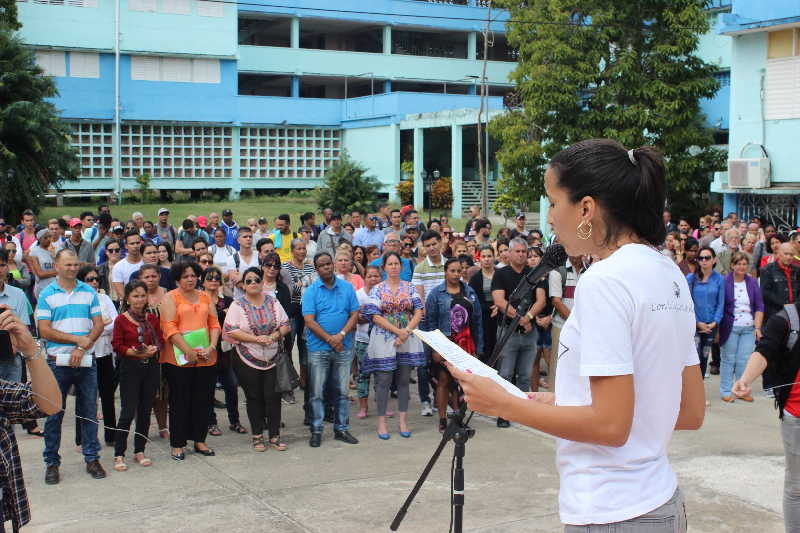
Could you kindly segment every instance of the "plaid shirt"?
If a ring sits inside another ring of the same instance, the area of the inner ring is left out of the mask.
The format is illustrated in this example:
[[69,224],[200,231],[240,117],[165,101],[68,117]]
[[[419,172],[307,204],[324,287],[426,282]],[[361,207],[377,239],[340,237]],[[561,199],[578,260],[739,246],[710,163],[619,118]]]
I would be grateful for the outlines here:
[[2,490],[2,505],[0,505],[0,533],[5,531],[3,523],[11,519],[14,533],[30,521],[30,509],[24,484],[22,468],[12,424],[19,424],[27,420],[46,417],[45,413],[41,412],[33,400],[30,385],[21,383],[12,382],[0,379],[0,490]]

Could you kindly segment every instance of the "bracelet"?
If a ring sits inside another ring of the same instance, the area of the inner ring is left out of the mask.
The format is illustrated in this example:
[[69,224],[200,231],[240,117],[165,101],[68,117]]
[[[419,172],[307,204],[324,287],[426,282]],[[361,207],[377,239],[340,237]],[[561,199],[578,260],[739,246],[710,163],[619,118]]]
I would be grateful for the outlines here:
[[44,349],[42,343],[38,340],[34,340],[37,347],[37,351],[30,355],[25,354],[20,352],[22,356],[25,361],[31,361],[39,357],[42,353]]
[[346,337],[347,333],[345,330],[342,330],[338,333],[344,337]]
[[82,351],[82,352],[86,352],[86,349],[82,347],[78,346],[76,346],[76,349]]
[[525,316],[528,318],[529,321],[533,321],[534,319],[534,317],[528,312],[527,311]]

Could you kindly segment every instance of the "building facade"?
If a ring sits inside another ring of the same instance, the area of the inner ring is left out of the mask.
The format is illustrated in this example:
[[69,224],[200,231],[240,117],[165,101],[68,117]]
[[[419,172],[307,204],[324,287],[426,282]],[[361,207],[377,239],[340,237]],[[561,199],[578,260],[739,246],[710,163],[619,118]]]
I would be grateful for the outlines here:
[[724,212],[737,212],[741,217],[762,216],[785,230],[797,227],[800,222],[800,151],[797,147],[800,134],[800,3],[796,0],[733,0],[730,11],[719,15],[716,28],[717,34],[728,38],[731,44],[729,159],[759,159],[765,157],[769,160],[770,176],[769,186],[754,188],[730,187],[728,171],[717,173],[710,191],[724,194]]
[[[120,191],[137,188],[136,177],[149,173],[152,188],[174,190],[226,189],[235,198],[244,189],[302,189],[320,186],[324,172],[345,150],[381,181],[384,191],[394,198],[403,160],[414,162],[415,205],[423,207],[423,171],[452,177],[454,196],[453,214],[460,214],[464,205],[462,194],[476,178],[477,157],[475,152],[483,53],[482,33],[489,11],[477,0],[446,1],[373,0],[367,4],[354,0],[280,0],[244,2],[213,0],[18,0],[21,38],[35,50],[37,61],[55,80],[60,94],[54,102],[74,131],[74,141],[82,157],[81,180],[64,184],[64,189]],[[494,11],[494,45],[489,51],[486,73],[488,118],[501,111],[515,57],[502,34],[505,14]],[[491,179],[497,178],[497,164],[490,158]]]

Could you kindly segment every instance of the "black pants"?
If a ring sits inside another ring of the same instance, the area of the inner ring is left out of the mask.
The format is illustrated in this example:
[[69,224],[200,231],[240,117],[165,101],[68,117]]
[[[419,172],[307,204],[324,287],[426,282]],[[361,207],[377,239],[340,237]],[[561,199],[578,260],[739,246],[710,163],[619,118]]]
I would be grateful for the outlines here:
[[164,368],[170,392],[169,405],[169,415],[170,443],[173,448],[181,448],[186,446],[188,440],[199,442],[205,442],[208,428],[208,413],[213,400],[217,366],[207,366],[201,367],[191,366],[181,367],[165,363]]
[[121,403],[121,410],[115,442],[115,456],[124,456],[127,447],[128,437],[128,432],[135,415],[136,421],[134,443],[134,453],[144,452],[150,424],[152,406],[160,381],[160,371],[157,359],[151,359],[147,364],[130,358],[122,357],[119,362],[119,379]]
[[[215,366],[217,371],[215,379],[222,383],[223,387],[228,418],[230,425],[236,425],[240,423],[240,419],[238,407],[238,382],[231,363],[232,357],[238,357],[234,351],[224,352],[218,350],[218,358]],[[217,416],[212,403],[209,414],[209,426],[218,424]]]
[[276,384],[276,369],[260,370],[251,367],[242,362],[238,355],[232,354],[233,365],[240,384],[245,392],[247,413],[251,426],[253,435],[262,435],[266,426],[270,439],[279,436],[281,419],[281,393],[275,392]]
[[[118,372],[114,365],[114,354],[96,358],[98,390],[98,395],[100,398],[103,417],[102,424],[104,428],[104,440],[107,445],[113,445],[116,441],[118,432],[114,430],[117,426],[115,403],[115,394],[118,383]],[[80,437],[81,433],[79,429],[81,423],[86,422],[76,418],[76,425],[75,442],[77,446],[81,445]]]
[[485,304],[482,307],[482,322],[484,338],[483,363],[484,362],[488,361],[494,350],[496,344],[497,322],[496,317],[491,317],[491,308]]

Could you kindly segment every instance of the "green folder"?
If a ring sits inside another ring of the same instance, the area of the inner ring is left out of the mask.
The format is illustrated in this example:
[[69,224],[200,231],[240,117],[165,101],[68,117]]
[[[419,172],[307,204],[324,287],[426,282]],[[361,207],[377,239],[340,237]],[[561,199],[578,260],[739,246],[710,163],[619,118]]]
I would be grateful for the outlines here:
[[[196,329],[182,334],[183,338],[191,348],[206,348],[211,345],[207,328]],[[188,362],[183,351],[176,345],[174,345],[174,350],[176,361],[180,366],[186,365]]]

